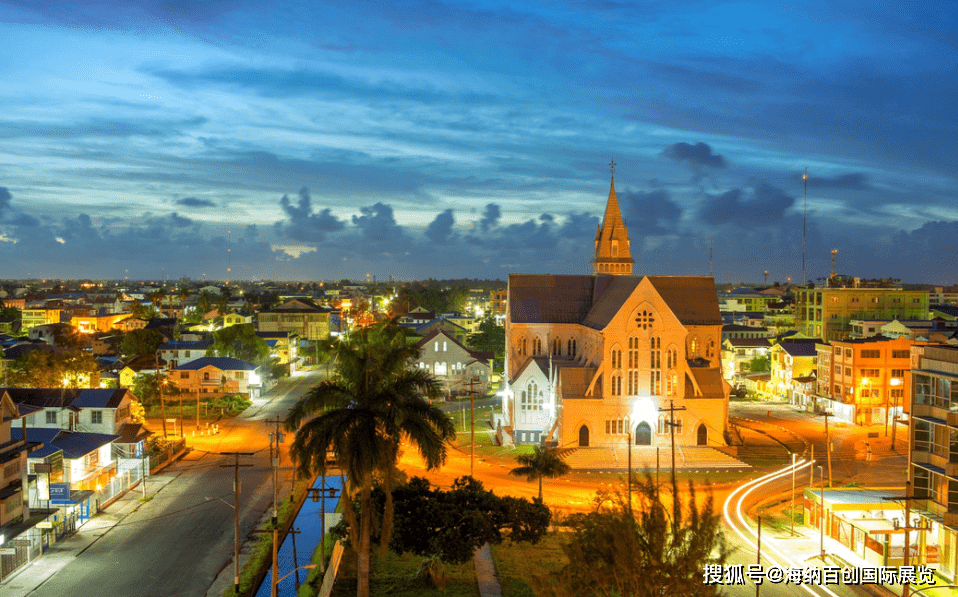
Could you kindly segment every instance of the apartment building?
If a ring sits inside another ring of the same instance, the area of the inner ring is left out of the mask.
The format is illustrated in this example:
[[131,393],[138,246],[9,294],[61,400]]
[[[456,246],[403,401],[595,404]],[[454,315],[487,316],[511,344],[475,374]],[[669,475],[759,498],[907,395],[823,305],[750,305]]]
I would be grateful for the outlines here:
[[902,411],[908,412],[909,398],[906,394],[909,370],[911,366],[910,349],[916,343],[908,338],[888,338],[877,336],[871,338],[851,339],[816,345],[820,360],[818,379],[820,394],[838,404],[853,405],[853,412],[849,411],[849,420],[860,425],[888,423],[893,415]]
[[307,299],[294,299],[286,302],[278,307],[262,311],[258,314],[257,331],[266,332],[285,332],[296,334],[299,338],[310,341],[324,340],[330,336],[330,315],[333,309],[319,306]]
[[902,319],[927,319],[929,304],[929,293],[925,290],[906,290],[899,288],[865,287],[818,287],[795,290],[795,322],[797,330],[809,337],[821,338],[826,341],[840,340],[852,336],[852,320],[868,321]]

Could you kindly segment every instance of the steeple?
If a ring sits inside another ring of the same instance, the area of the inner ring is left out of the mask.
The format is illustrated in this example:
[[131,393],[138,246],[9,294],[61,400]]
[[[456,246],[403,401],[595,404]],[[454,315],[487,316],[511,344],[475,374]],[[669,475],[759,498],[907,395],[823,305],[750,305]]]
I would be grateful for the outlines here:
[[[623,275],[631,275],[634,262],[631,256],[630,243],[625,223],[621,216],[614,185],[614,169],[609,195],[601,227],[598,228],[595,243],[595,254],[592,261],[594,274]],[[610,166],[614,167],[614,161]]]

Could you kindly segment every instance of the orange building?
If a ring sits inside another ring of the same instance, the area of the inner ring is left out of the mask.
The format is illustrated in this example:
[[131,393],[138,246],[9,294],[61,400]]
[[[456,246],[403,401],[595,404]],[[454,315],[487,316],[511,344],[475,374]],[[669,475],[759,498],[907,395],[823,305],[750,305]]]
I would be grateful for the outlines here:
[[874,424],[885,423],[890,410],[893,415],[896,409],[910,411],[910,394],[908,390],[910,379],[910,349],[916,342],[904,337],[892,339],[881,336],[835,341],[830,343],[830,360],[819,360],[819,368],[828,367],[827,375],[825,371],[819,371],[820,391],[836,402],[855,405],[855,423],[860,424]]

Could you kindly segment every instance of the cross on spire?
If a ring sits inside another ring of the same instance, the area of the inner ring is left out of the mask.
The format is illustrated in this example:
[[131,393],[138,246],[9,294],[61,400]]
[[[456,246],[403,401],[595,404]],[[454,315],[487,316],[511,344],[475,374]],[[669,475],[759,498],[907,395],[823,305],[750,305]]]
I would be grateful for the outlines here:
[[614,177],[614,173],[616,164],[614,161],[614,159],[613,158],[611,162],[610,160],[609,166],[611,171],[612,176]]

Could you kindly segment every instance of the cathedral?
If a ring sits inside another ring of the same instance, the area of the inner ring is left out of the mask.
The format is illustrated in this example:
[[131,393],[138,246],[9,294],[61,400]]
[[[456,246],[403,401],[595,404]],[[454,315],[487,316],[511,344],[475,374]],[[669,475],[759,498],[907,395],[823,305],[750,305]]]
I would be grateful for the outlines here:
[[592,275],[509,274],[506,322],[506,354],[500,429],[504,443],[527,444],[544,442],[562,447],[621,447],[630,439],[637,446],[671,445],[670,406],[674,406],[675,446],[725,446],[729,386],[721,377],[720,352],[722,322],[712,276],[634,276],[628,231],[620,213],[613,177],[603,220],[596,233]]

